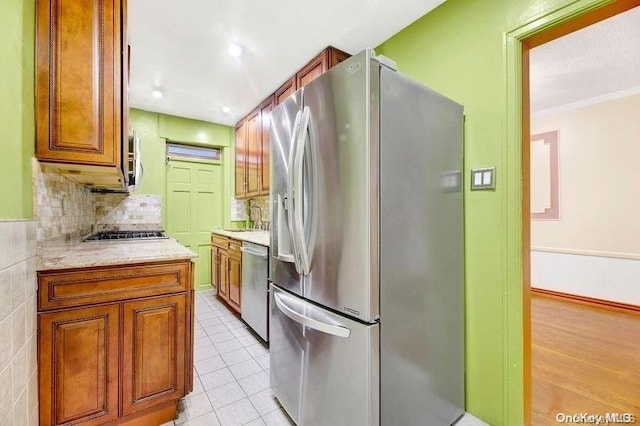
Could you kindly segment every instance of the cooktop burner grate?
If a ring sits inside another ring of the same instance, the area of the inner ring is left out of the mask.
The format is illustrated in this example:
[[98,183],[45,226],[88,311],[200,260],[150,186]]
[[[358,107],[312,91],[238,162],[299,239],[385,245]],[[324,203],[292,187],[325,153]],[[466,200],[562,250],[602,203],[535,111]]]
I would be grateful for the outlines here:
[[142,239],[161,239],[168,238],[163,231],[156,231],[148,230],[150,231],[143,230],[145,231],[102,231],[91,235],[85,238],[85,241],[110,240],[119,240]]

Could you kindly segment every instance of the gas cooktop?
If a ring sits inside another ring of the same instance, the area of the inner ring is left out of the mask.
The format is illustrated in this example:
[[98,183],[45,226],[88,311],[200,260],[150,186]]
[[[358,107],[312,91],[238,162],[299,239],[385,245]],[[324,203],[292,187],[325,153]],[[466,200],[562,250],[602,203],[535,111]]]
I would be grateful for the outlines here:
[[151,230],[145,230],[141,231],[103,231],[87,236],[84,241],[113,240],[119,240],[162,239],[168,238],[163,231]]

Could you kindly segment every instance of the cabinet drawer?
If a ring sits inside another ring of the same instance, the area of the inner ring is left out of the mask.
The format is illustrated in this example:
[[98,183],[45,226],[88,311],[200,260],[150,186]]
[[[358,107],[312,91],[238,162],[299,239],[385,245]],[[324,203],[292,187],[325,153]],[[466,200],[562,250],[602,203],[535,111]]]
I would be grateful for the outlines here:
[[191,269],[189,262],[150,264],[142,266],[125,265],[121,266],[96,268],[62,272],[56,271],[38,273],[38,310],[47,310],[128,299],[182,292],[187,290],[191,281],[189,274]]
[[228,247],[228,243],[229,239],[226,237],[215,234],[212,234],[211,241],[212,245],[223,249],[227,249]]
[[241,256],[241,249],[242,243],[239,241],[230,239],[229,241],[228,248],[228,255],[230,258],[234,258],[238,260],[240,260]]

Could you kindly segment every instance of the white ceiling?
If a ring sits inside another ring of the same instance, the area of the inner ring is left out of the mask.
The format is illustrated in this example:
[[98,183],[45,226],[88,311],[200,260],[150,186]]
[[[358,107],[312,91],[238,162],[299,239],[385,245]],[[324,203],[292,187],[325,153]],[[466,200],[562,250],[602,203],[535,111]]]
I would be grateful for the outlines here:
[[636,89],[640,90],[640,6],[608,19],[530,50],[530,74],[531,112],[537,112],[613,93]]
[[[131,106],[146,110],[233,125],[310,59],[330,44],[353,55],[366,47],[374,47],[446,0],[332,0],[316,1],[304,0],[234,1],[212,0],[128,0],[129,35],[131,48]],[[244,54],[239,58],[232,58],[228,53],[228,44],[234,40],[244,47]],[[164,99],[156,99],[150,94],[158,86],[164,93]],[[232,107],[229,113],[222,112],[222,106]]]

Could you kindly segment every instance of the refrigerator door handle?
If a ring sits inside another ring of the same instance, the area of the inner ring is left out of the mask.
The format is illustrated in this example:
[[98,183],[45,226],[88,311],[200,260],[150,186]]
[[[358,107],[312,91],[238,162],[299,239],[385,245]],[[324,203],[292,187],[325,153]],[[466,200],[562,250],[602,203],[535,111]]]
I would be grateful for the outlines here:
[[350,335],[350,329],[337,325],[327,324],[309,317],[297,312],[286,304],[278,293],[274,292],[273,294],[275,303],[276,305],[282,313],[292,320],[303,325],[321,332],[339,337],[348,338]]
[[293,234],[294,246],[297,252],[298,260],[303,275],[309,274],[310,268],[310,261],[308,248],[305,239],[303,223],[303,174],[304,154],[307,141],[307,136],[310,118],[310,111],[309,107],[305,106],[302,112],[295,150],[295,155],[293,163],[293,200],[292,204],[293,208]]
[[298,274],[302,274],[302,269],[298,253],[299,253],[298,243],[296,235],[294,211],[294,191],[295,169],[294,165],[298,136],[300,130],[301,110],[297,111],[292,131],[291,142],[291,147],[287,164],[287,188],[285,204],[287,213],[287,220],[291,239],[294,265]]

